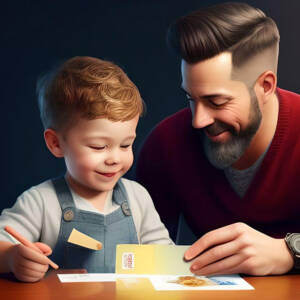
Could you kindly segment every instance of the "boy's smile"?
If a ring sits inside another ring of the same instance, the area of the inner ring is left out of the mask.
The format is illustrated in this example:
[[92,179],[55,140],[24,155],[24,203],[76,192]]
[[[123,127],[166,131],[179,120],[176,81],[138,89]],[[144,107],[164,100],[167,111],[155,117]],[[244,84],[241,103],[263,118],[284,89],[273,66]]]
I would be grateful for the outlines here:
[[110,173],[105,173],[97,172],[100,174],[106,177],[112,177],[116,175],[117,173],[118,172]]

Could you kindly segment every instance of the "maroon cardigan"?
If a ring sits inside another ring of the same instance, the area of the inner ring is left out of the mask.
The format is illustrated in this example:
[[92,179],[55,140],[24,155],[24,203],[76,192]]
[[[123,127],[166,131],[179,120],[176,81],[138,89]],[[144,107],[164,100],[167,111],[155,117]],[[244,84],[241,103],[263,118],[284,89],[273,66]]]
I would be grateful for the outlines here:
[[278,122],[275,135],[268,151],[244,197],[240,198],[234,191],[224,176],[224,172],[213,167],[205,158],[200,140],[195,130],[191,125],[192,118],[190,109],[184,109],[160,122],[147,138],[139,155],[137,167],[137,179],[149,192],[160,215],[162,220],[168,228],[173,238],[176,231],[179,213],[183,213],[187,222],[198,238],[199,236],[210,230],[236,222],[241,221],[258,230],[274,237],[284,237],[287,232],[300,232],[300,168],[300,95],[280,89],[277,89],[280,104]]

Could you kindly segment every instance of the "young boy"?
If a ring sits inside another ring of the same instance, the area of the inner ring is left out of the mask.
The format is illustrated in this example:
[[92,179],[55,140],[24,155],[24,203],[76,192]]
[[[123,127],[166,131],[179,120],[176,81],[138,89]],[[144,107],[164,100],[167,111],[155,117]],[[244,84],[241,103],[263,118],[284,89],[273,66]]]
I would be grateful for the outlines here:
[[[136,182],[121,178],[126,173],[133,163],[132,145],[135,139],[137,123],[143,111],[143,103],[137,88],[120,68],[113,63],[90,57],[74,57],[63,64],[55,71],[48,74],[38,85],[38,94],[41,117],[45,129],[44,136],[47,147],[56,158],[64,157],[67,171],[64,177],[44,182],[25,191],[17,200],[12,208],[3,210],[0,220],[0,229],[9,225],[40,248],[43,253],[50,254],[52,248],[53,252],[50,258],[62,268],[84,268],[91,272],[114,272],[116,244],[129,243],[151,243],[172,244],[167,231],[160,219],[146,190]],[[7,233],[3,231],[0,234],[0,272],[12,272],[21,281],[33,282],[42,278],[49,267],[46,256],[21,244],[14,244]],[[68,243],[67,240],[73,228],[103,243],[103,248],[99,252]]]

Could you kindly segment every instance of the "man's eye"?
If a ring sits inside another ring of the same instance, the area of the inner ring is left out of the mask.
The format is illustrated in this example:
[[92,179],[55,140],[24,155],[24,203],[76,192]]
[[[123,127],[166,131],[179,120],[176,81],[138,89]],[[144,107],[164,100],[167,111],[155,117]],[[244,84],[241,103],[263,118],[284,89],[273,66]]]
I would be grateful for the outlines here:
[[212,101],[210,102],[213,106],[217,107],[221,106],[226,102],[216,102]]
[[215,100],[210,100],[210,103],[214,106],[216,107],[221,106],[228,102],[228,100],[226,99],[213,99]]
[[92,148],[90,149],[99,150],[103,150],[107,147],[105,146],[92,146],[94,145],[88,147]]

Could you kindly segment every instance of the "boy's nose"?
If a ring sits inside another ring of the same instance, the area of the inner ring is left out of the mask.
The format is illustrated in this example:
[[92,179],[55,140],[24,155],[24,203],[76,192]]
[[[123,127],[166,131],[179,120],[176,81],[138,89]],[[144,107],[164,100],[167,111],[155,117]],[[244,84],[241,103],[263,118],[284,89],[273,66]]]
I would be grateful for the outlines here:
[[214,119],[211,114],[210,110],[203,104],[201,102],[197,101],[197,102],[192,105],[194,106],[191,106],[192,113],[193,115],[192,126],[199,129],[203,128],[214,123]]
[[111,165],[117,164],[120,163],[120,156],[118,152],[119,151],[111,151],[105,161],[106,164]]

